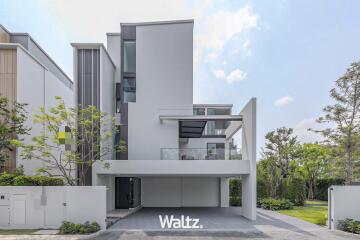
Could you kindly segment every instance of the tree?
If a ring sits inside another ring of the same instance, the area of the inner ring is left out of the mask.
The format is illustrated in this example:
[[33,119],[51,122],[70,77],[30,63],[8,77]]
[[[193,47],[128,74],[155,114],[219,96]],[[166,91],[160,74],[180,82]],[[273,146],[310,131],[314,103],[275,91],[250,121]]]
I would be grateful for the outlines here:
[[299,156],[299,144],[297,140],[297,137],[293,135],[293,129],[284,127],[282,127],[270,132],[266,134],[265,138],[267,141],[265,144],[265,150],[263,150],[263,156],[271,160],[276,167],[280,169],[280,174],[283,178],[287,178],[294,169],[295,167],[293,160],[296,160]]
[[354,156],[359,155],[360,143],[360,62],[356,62],[351,64],[350,68],[346,72],[345,74],[336,81],[336,88],[331,89],[330,94],[331,98],[336,102],[332,105],[329,105],[324,108],[325,116],[319,118],[318,123],[329,123],[334,124],[334,127],[325,129],[317,132],[321,132],[328,142],[340,146],[344,149],[344,158],[345,162],[344,166],[346,183],[350,183],[353,179]]
[[5,161],[9,159],[9,153],[15,151],[15,147],[10,143],[15,139],[20,140],[21,135],[27,135],[30,130],[31,129],[25,126],[25,122],[27,119],[27,111],[25,110],[26,104],[19,103],[10,101],[5,97],[0,96],[0,168],[1,170],[4,166]]
[[[280,175],[280,171],[275,164],[275,161],[271,158],[273,157],[267,157],[269,158],[264,158],[258,162],[257,169],[257,180],[259,184],[261,183],[265,183],[268,189],[269,190],[263,189],[262,188],[262,192],[266,192],[265,197],[267,197],[267,192],[272,198],[276,198],[278,195],[278,190],[281,184],[282,179]],[[260,195],[259,193],[258,196]]]
[[268,180],[271,187],[271,197],[277,197],[286,195],[286,186],[288,178],[293,174],[297,166],[295,160],[298,159],[300,146],[297,140],[296,136],[293,136],[293,130],[290,128],[283,127],[270,132],[266,134],[265,138],[266,138],[265,148],[262,153],[262,159],[260,167],[263,168],[263,172],[267,172],[266,176]]
[[[84,109],[81,105],[77,108],[67,107],[61,97],[55,97],[57,105],[47,110],[41,107],[39,113],[34,115],[34,124],[42,124],[44,131],[38,136],[32,137],[32,144],[20,144],[22,148],[21,157],[28,159],[34,159],[42,161],[45,166],[37,171],[53,176],[62,177],[68,185],[85,185],[85,179],[88,172],[95,163],[103,163],[102,159],[107,156],[111,155],[115,152],[122,152],[126,150],[126,144],[122,141],[116,145],[113,143],[114,135],[119,129],[115,126],[113,118],[100,111],[94,106],[89,106]],[[108,166],[104,162],[104,168]]]
[[331,153],[329,147],[318,144],[303,144],[301,151],[301,159],[299,160],[300,166],[300,170],[308,184],[308,199],[314,199],[315,188],[317,179],[321,178],[326,174],[328,169],[330,167],[329,160],[330,156],[331,158]]

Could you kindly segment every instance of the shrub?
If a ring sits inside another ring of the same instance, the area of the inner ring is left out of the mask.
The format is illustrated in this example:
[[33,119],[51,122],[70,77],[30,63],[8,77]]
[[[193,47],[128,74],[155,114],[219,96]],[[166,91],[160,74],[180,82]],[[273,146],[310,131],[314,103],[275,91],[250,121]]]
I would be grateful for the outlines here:
[[271,196],[270,191],[271,193],[270,186],[266,181],[258,178],[257,181],[257,202],[259,203],[261,199],[268,198]]
[[338,226],[339,229],[348,232],[360,234],[360,221],[359,221],[352,219],[347,218],[347,219],[339,221]]
[[287,199],[278,199],[270,198],[266,198],[261,200],[260,199],[260,204],[261,208],[269,210],[273,210],[273,211],[277,210],[281,210],[292,209],[293,207],[293,203]]
[[61,178],[53,178],[51,177],[38,175],[34,176],[28,176],[16,174],[9,174],[5,173],[0,175],[0,186],[61,186],[65,184]]
[[100,225],[96,222],[91,222],[93,223],[88,222],[88,221],[83,224],[76,224],[71,222],[65,221],[64,221],[60,227],[59,232],[61,234],[85,234],[94,233],[100,230]]
[[241,197],[239,196],[230,196],[230,206],[241,206]]
[[239,178],[231,178],[229,182],[230,200],[230,206],[241,206],[241,202],[242,186],[241,179]]
[[327,178],[325,179],[319,179],[316,181],[315,188],[315,194],[314,192],[315,199],[327,201],[328,199],[328,188],[332,185],[344,185],[345,181],[344,179],[338,178]]
[[306,191],[305,182],[302,178],[294,177],[295,178],[291,178],[287,183],[287,190],[285,194],[284,198],[288,199],[296,206],[303,206],[305,202],[306,198]]
[[0,175],[0,186],[10,186],[14,184],[14,178],[18,176],[17,175],[5,173],[4,173]]
[[38,175],[36,176],[18,176],[14,178],[14,185],[17,186],[61,186],[65,184],[61,178],[54,178],[46,176],[42,176]]

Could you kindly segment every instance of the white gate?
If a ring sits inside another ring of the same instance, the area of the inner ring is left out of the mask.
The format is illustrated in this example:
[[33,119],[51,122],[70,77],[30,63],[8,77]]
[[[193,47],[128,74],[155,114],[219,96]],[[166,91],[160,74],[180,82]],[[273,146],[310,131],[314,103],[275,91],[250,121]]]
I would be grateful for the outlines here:
[[64,188],[59,189],[58,187],[47,187],[43,187],[42,194],[41,204],[45,206],[45,226],[50,228],[55,227],[57,226],[59,222],[62,222],[64,218],[65,198]]

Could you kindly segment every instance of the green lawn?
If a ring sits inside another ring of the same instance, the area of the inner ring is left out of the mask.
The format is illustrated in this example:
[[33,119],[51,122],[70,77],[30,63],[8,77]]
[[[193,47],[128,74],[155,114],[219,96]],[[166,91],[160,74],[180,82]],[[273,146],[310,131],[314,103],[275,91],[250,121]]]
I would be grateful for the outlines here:
[[0,235],[26,235],[31,234],[39,230],[36,229],[35,230],[33,229],[12,229],[6,230],[0,229]]
[[328,208],[327,201],[305,201],[305,206],[301,207],[296,207],[296,206],[291,210],[279,210],[280,213],[298,218],[309,222],[323,226],[326,225],[328,210]]

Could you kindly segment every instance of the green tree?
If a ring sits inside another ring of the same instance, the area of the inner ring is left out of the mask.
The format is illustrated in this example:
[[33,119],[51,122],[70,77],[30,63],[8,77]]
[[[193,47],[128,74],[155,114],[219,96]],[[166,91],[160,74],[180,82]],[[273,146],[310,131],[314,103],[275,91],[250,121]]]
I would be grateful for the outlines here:
[[25,126],[25,122],[27,119],[27,112],[25,108],[27,104],[23,104],[9,101],[6,97],[0,96],[0,169],[3,169],[5,161],[9,159],[9,153],[15,151],[15,147],[10,143],[15,139],[21,140],[21,135],[27,135],[31,128]]
[[319,131],[315,131],[322,133],[326,140],[332,144],[340,146],[344,151],[344,170],[346,183],[350,183],[353,179],[354,163],[355,157],[359,156],[360,142],[360,62],[356,62],[351,64],[350,68],[346,72],[345,74],[336,81],[336,87],[330,90],[330,97],[336,102],[332,105],[329,105],[324,108],[325,116],[319,118],[317,122],[324,123],[329,123],[335,126]]
[[[119,130],[114,123],[114,119],[107,114],[100,111],[94,106],[90,106],[83,108],[80,106],[77,108],[67,107],[64,102],[60,97],[55,97],[57,104],[47,110],[41,107],[39,113],[34,115],[34,124],[39,124],[43,126],[43,132],[38,136],[33,137],[31,144],[23,144],[16,142],[23,149],[21,156],[26,159],[34,159],[42,161],[45,164],[43,168],[38,169],[39,172],[48,174],[50,176],[62,177],[68,185],[85,185],[85,179],[89,170],[97,162],[102,163],[105,167],[109,167],[101,160],[105,157],[111,155],[115,152],[122,152],[126,150],[126,146],[123,141],[115,145],[113,142],[115,133]],[[77,175],[75,173],[77,168]]]
[[318,144],[304,144],[301,149],[301,159],[299,160],[300,166],[300,170],[302,174],[307,182],[308,186],[308,199],[314,199],[315,188],[317,179],[324,177],[328,170],[330,166],[330,162],[329,160],[331,156],[331,151],[329,147]]
[[277,197],[286,194],[286,181],[295,171],[297,167],[296,160],[298,159],[300,146],[297,140],[297,137],[293,135],[293,129],[284,127],[282,127],[270,132],[266,134],[265,139],[266,139],[265,148],[262,152],[263,165],[262,167],[266,169],[265,172],[268,172],[268,179],[271,186],[271,197]]
[[286,178],[294,171],[296,166],[293,160],[298,159],[299,155],[299,148],[300,146],[297,140],[297,137],[293,135],[293,129],[291,128],[282,127],[270,132],[266,134],[265,138],[267,142],[265,144],[265,150],[263,150],[263,156],[268,159],[280,170],[280,174],[282,178]]

